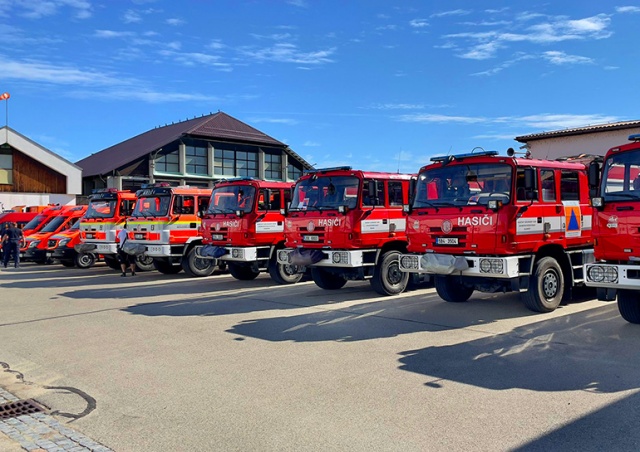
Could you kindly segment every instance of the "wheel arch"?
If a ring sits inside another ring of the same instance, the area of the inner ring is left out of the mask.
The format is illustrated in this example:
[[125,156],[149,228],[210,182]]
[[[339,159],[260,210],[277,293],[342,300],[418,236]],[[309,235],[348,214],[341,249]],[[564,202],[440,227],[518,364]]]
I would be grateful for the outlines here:
[[539,248],[535,256],[535,264],[544,257],[551,257],[555,259],[561,267],[563,274],[566,292],[570,292],[574,284],[574,277],[571,262],[569,256],[561,246],[556,244],[551,244],[545,245]]

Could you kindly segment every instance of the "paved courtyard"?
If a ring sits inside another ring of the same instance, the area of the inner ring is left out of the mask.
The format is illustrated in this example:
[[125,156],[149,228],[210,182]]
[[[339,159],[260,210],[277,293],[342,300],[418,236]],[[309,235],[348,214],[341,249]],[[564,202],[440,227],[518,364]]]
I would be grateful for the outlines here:
[[[469,303],[444,303],[430,287],[391,297],[380,297],[365,282],[350,282],[339,291],[323,291],[310,282],[277,287],[266,274],[253,281],[237,281],[226,273],[200,279],[151,272],[125,278],[101,264],[88,270],[26,264],[21,268],[0,271],[0,396],[37,400],[49,410],[40,416],[40,431],[68,446],[35,445],[45,450],[75,450],[64,441],[75,434],[77,450],[149,451],[168,450],[352,451],[549,450],[639,450],[640,327],[622,321],[615,304],[592,300],[590,292],[581,292],[578,300],[544,316],[527,311],[516,294],[475,294]],[[16,418],[0,421],[0,450],[26,449],[8,427]]]

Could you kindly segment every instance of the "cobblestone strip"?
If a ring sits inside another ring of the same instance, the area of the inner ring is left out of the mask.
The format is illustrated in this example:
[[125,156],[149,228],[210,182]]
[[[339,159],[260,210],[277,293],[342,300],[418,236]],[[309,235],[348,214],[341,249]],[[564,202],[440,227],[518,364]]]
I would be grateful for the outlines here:
[[[112,452],[112,450],[69,428],[57,421],[53,416],[43,413],[29,414],[7,419],[0,420],[0,432],[16,442],[24,449],[28,451],[47,452],[79,452],[83,451],[106,452]],[[0,388],[0,403],[5,403],[19,401],[17,397]]]

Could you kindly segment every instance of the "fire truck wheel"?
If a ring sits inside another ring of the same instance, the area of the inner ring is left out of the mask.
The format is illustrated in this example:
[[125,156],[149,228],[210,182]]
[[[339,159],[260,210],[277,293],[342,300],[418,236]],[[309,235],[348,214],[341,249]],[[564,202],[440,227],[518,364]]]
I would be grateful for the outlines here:
[[106,256],[108,255],[104,256],[104,260],[108,267],[115,270],[119,270],[122,268],[121,267],[115,256]]
[[387,296],[401,293],[406,289],[409,279],[410,274],[399,270],[399,260],[400,252],[396,251],[388,251],[381,256],[379,261],[374,270],[373,276],[370,282],[373,289],[379,294]]
[[635,292],[630,290],[618,290],[617,299],[618,309],[622,317],[628,322],[636,324],[640,324],[640,303]]
[[61,260],[60,263],[65,267],[70,268],[75,267],[75,262],[71,260]]
[[166,260],[154,259],[153,262],[155,269],[164,274],[175,274],[179,273],[183,268],[179,265],[174,265],[170,262]]
[[[135,260],[136,266],[136,270],[141,272],[146,271],[153,271],[155,268],[153,261],[153,258],[144,254],[136,256]],[[120,269],[119,265],[117,269]]]
[[562,300],[564,292],[564,278],[562,270],[558,262],[552,257],[544,257],[537,262],[534,273],[530,279],[528,291],[522,294],[524,302],[527,308],[533,311],[545,313],[554,311],[560,304]]
[[294,284],[300,281],[305,273],[299,273],[297,265],[279,264],[275,256],[275,254],[269,262],[268,270],[271,277],[274,281],[281,285],[290,284]]
[[242,280],[253,280],[259,275],[259,271],[254,270],[251,266],[234,263],[229,263],[229,270],[231,274],[235,279]]
[[204,259],[197,256],[195,247],[193,247],[182,260],[181,265],[186,274],[192,277],[201,277],[210,276],[215,269],[215,261],[212,259]]
[[448,276],[436,275],[434,282],[435,287],[438,294],[442,299],[448,302],[465,302],[470,298],[474,291],[474,289],[463,284],[456,277]]
[[313,280],[317,286],[325,290],[336,290],[341,288],[345,285],[347,281],[342,277],[334,274],[322,268],[316,267],[311,267],[311,275]]
[[75,265],[80,268],[84,269],[89,268],[95,264],[96,256],[91,253],[77,253],[75,260]]

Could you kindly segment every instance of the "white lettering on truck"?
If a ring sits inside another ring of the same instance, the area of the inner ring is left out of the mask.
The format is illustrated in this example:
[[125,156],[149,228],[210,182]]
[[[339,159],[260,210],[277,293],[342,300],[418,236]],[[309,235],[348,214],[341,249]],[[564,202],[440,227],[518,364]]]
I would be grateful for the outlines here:
[[489,216],[477,217],[458,217],[457,221],[459,226],[493,226],[493,217]]
[[327,218],[329,219],[322,219],[322,218],[317,220],[318,226],[324,227],[339,226],[340,226],[340,219],[338,218],[333,219]]

